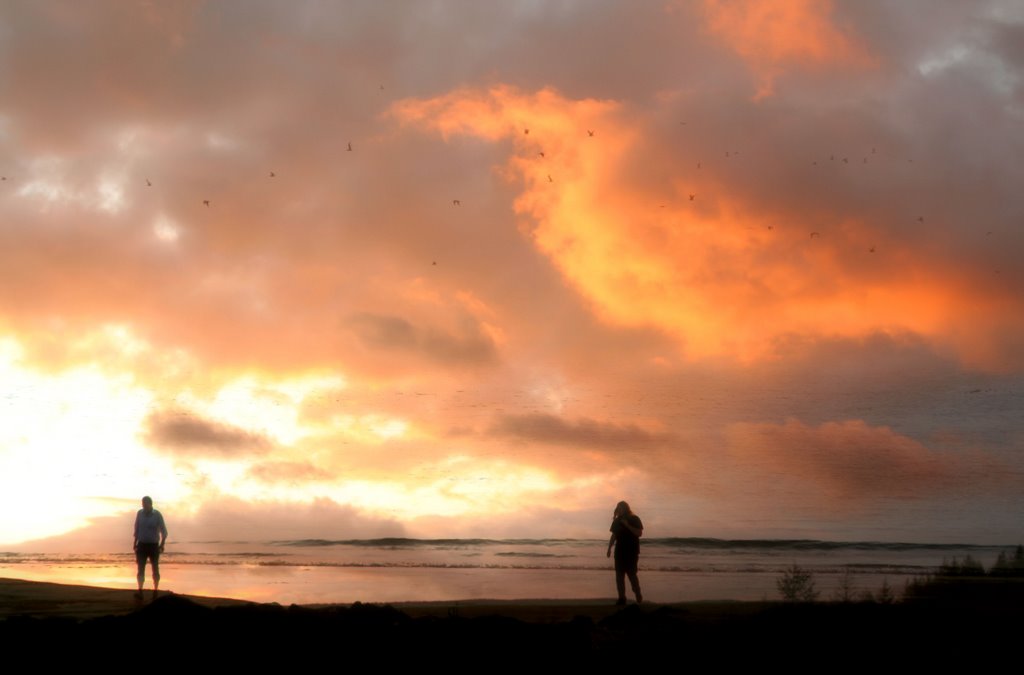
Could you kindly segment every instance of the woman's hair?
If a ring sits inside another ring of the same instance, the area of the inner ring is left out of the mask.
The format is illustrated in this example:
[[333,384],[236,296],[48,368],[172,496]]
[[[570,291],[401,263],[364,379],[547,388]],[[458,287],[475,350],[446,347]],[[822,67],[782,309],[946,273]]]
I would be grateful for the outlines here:
[[624,501],[620,501],[615,508],[616,512],[621,513],[627,515],[631,515],[632,513],[631,509],[628,503]]

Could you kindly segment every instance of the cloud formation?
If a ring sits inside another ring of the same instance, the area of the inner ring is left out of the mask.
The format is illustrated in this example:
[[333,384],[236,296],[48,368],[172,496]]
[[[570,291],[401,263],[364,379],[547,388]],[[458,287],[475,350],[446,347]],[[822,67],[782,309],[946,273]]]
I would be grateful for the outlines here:
[[[1019,399],[1024,393],[1024,198],[1022,11],[1014,0],[620,2],[616,0],[441,4],[253,2],[242,4],[6,3],[0,16],[0,283],[0,505],[34,514],[16,526],[0,523],[0,542],[70,527],[66,514],[100,518],[114,508],[94,495],[133,496],[141,484],[176,511],[222,499],[246,502],[266,517],[320,497],[388,522],[398,514],[425,534],[469,517],[525,536],[551,522],[584,533],[621,488],[637,491],[647,519],[682,535],[699,519],[706,535],[870,531],[892,500],[913,504],[932,532],[943,534],[950,512],[996,531],[990,508],[1021,472]],[[1020,509],[999,519],[999,533],[1016,532]],[[521,518],[522,501],[559,505]]]
[[708,31],[741,56],[758,76],[757,99],[773,94],[775,81],[787,67],[865,67],[873,65],[873,59],[857,41],[835,24],[831,0],[796,0],[780,3],[769,0],[744,0],[740,1],[704,0],[703,5]]
[[364,345],[371,348],[419,353],[432,360],[449,365],[474,365],[491,363],[497,358],[496,347],[490,336],[480,330],[480,326],[470,319],[463,320],[462,334],[452,335],[436,330],[422,330],[400,317],[364,313],[353,314],[346,322]]
[[505,415],[500,417],[488,431],[492,436],[513,438],[523,441],[566,447],[578,447],[597,450],[635,450],[670,446],[676,439],[670,434],[645,430],[634,424],[622,425],[605,423],[585,418],[572,422],[547,414]]
[[[993,305],[1016,306],[1020,298],[969,272],[949,275],[945,252],[920,247],[902,234],[887,233],[879,215],[809,203],[783,203],[747,190],[744,166],[753,160],[761,171],[802,174],[806,183],[846,191],[868,171],[872,191],[880,188],[886,176],[904,172],[901,161],[862,146],[851,170],[849,156],[806,154],[798,167],[791,156],[777,160],[728,145],[704,160],[698,152],[667,165],[672,177],[634,173],[640,155],[651,150],[653,139],[645,137],[649,120],[610,101],[572,100],[550,89],[529,93],[503,86],[485,90],[460,90],[427,100],[406,100],[395,105],[394,114],[405,122],[435,130],[447,138],[454,134],[512,141],[512,153],[504,167],[522,190],[515,203],[516,211],[527,218],[534,243],[607,320],[631,326],[654,326],[675,333],[693,358],[727,356],[746,361],[773,356],[775,342],[791,335],[862,337],[879,331],[906,330],[955,346],[967,361],[990,367],[1021,368],[1018,349],[997,336],[1024,335],[1020,311],[996,312]],[[905,215],[907,227],[922,226],[926,217]],[[651,179],[665,186],[660,193],[649,186]],[[963,236],[947,228],[946,238]]]
[[144,440],[155,449],[181,457],[200,456],[219,458],[246,457],[267,453],[273,444],[266,436],[231,425],[203,418],[182,410],[164,410],[152,413],[146,420],[147,430]]
[[288,482],[298,484],[307,484],[314,481],[329,480],[333,475],[309,462],[277,461],[269,461],[252,464],[247,473],[257,480],[269,483],[280,482]]
[[[306,539],[351,539],[405,536],[406,532],[401,524],[389,519],[366,514],[353,507],[322,498],[305,503],[272,502],[250,503],[221,494],[196,510],[186,511],[156,500],[154,505],[165,517],[172,547],[182,547],[191,542],[232,541],[292,541]],[[135,510],[124,510],[117,515],[95,518],[86,526],[65,535],[27,542],[19,549],[36,552],[75,552],[120,550],[130,537]]]
[[748,423],[736,424],[730,431],[731,449],[741,461],[756,463],[768,469],[767,476],[775,474],[783,479],[797,478],[808,488],[827,496],[846,499],[871,499],[877,497],[920,499],[945,494],[950,496],[990,485],[999,463],[977,452],[966,455],[942,453],[928,448],[925,444],[897,433],[887,427],[872,427],[859,420],[829,422],[813,427],[790,418],[784,424]]

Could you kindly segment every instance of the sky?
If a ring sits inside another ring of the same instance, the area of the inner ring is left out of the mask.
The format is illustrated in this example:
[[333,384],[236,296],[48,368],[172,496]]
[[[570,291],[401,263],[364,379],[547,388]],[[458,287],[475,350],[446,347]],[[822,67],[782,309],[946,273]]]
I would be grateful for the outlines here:
[[293,2],[19,2],[0,8],[0,546],[68,547],[127,539],[142,494],[152,496],[175,540],[406,537],[604,537],[616,501],[628,500],[652,537],[791,538],[1015,544],[1024,539],[1024,63],[1024,9],[1016,0],[581,0]]

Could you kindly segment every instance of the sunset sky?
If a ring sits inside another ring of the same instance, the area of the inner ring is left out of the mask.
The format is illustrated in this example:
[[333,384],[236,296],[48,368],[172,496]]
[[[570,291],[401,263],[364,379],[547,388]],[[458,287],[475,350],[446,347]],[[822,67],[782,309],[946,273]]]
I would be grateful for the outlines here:
[[0,18],[0,545],[73,546],[130,539],[132,515],[146,493],[165,515],[172,540],[412,537],[604,537],[616,501],[628,499],[652,536],[851,539],[1016,544],[1024,538],[1024,7],[1018,0],[581,0],[293,2],[68,2],[4,2]]

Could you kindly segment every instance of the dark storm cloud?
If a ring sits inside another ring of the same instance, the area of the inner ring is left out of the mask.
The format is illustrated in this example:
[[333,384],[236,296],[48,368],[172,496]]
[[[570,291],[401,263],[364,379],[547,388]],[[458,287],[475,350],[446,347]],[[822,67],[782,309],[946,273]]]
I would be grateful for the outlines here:
[[202,418],[188,412],[173,410],[153,412],[146,420],[146,432],[144,440],[158,450],[180,456],[202,456],[220,458],[246,457],[265,453],[271,449],[272,443],[266,436],[234,426]]
[[469,320],[462,321],[462,334],[452,334],[429,328],[419,328],[401,317],[363,313],[359,313],[349,318],[346,323],[363,344],[371,348],[387,350],[398,350],[421,354],[430,360],[449,365],[476,365],[494,362],[497,358],[497,351],[493,340],[481,330],[476,322]]
[[676,439],[672,434],[651,432],[631,424],[621,425],[601,422],[585,418],[572,422],[553,415],[541,414],[524,415],[505,415],[500,417],[487,433],[492,436],[513,438],[519,440],[561,446],[579,447],[606,450],[622,450],[644,448],[663,448],[671,445]]

